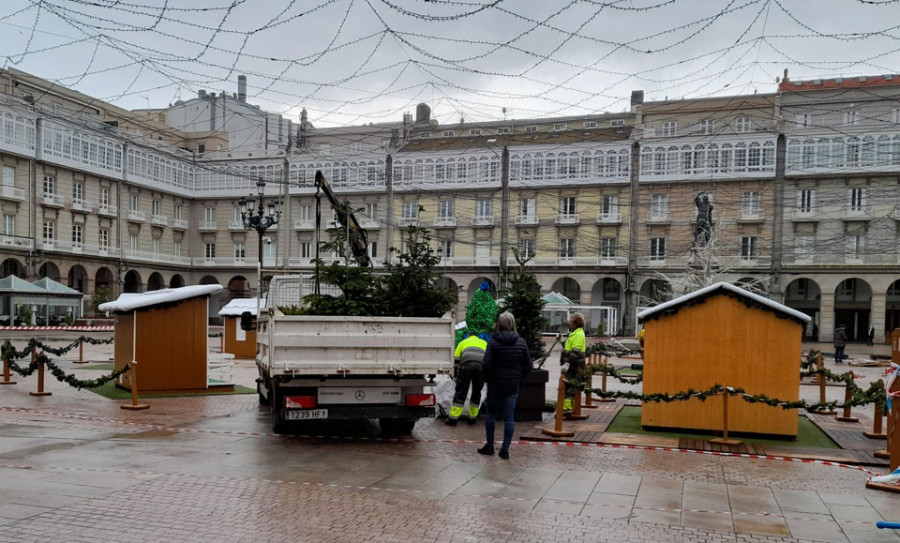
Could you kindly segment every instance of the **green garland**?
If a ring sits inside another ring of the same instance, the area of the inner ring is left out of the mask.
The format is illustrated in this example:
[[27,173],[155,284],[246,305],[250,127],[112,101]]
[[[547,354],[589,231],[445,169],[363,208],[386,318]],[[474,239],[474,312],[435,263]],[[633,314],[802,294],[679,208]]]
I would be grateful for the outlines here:
[[604,373],[608,376],[612,377],[625,384],[637,384],[643,382],[643,374],[625,376],[622,374],[611,364],[602,363],[591,368],[593,374]]
[[612,345],[604,343],[594,343],[586,347],[585,353],[588,357],[593,354],[598,354],[604,356],[615,357],[619,357],[631,355],[642,355],[643,351],[642,348],[632,349]]
[[66,354],[83,343],[88,343],[93,345],[110,344],[114,341],[114,337],[102,340],[92,338],[85,336],[81,336],[65,347],[55,348],[40,341],[33,338],[28,341],[28,345],[21,351],[16,350],[11,344],[10,340],[6,340],[2,346],[4,359],[14,358],[19,359],[27,357],[36,349],[51,353],[56,356],[62,356]]
[[[24,351],[17,351],[8,340],[0,348],[0,357],[7,362],[10,370],[23,377],[28,377],[36,371],[41,363],[45,364],[48,369],[60,382],[64,382],[78,389],[99,387],[130,370],[130,364],[108,375],[89,380],[80,380],[71,374],[67,374],[43,353],[37,355],[35,361],[31,362],[25,367],[20,366],[15,362],[15,358],[23,358],[30,355],[33,350],[44,344],[32,338]],[[79,344],[82,339],[89,342],[110,343],[110,341],[98,340],[82,337],[66,348],[57,350],[58,351],[67,352]]]

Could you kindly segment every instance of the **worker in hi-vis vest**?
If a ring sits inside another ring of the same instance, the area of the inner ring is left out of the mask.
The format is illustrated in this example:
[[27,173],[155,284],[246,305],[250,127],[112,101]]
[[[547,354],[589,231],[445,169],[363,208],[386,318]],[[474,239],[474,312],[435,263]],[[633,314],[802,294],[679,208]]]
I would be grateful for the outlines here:
[[455,358],[458,362],[456,366],[455,391],[451,406],[449,417],[445,424],[455,426],[463,413],[463,408],[471,384],[472,391],[468,409],[468,424],[475,424],[479,411],[481,400],[481,394],[484,383],[482,364],[487,344],[485,340],[480,338],[478,334],[472,333],[458,344],[455,351]]
[[[569,379],[583,379],[586,361],[586,344],[584,328],[586,322],[582,313],[573,313],[568,320],[569,333],[561,357],[561,372]],[[572,400],[575,394],[575,388],[566,383],[565,391],[564,412],[571,412],[573,408]]]

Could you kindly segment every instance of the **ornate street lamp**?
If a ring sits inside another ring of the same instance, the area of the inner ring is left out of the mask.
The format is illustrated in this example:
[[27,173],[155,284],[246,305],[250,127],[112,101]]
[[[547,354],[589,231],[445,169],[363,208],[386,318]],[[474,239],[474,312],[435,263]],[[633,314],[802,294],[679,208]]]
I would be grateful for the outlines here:
[[241,198],[239,205],[243,225],[246,230],[255,230],[258,234],[258,263],[257,318],[259,314],[259,298],[261,294],[261,273],[263,262],[263,234],[271,227],[278,224],[282,209],[282,200],[269,201],[268,204],[264,204],[266,182],[261,178],[257,180],[258,206],[256,198],[251,194],[246,198]]

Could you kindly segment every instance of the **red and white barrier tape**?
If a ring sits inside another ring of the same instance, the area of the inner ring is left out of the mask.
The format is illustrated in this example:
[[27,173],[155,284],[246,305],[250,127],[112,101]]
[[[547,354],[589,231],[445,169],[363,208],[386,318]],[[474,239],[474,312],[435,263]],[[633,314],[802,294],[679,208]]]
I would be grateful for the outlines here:
[[115,330],[114,326],[76,326],[0,326],[0,330],[21,331],[48,331],[52,330],[73,331],[113,331]]

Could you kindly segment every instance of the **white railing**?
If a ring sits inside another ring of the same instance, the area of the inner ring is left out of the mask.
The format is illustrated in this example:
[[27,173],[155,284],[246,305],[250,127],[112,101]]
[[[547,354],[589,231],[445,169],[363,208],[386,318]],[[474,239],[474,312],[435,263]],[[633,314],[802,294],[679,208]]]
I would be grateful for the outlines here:
[[857,206],[847,205],[843,207],[843,219],[847,220],[860,219],[868,219],[871,215],[871,206]]
[[0,247],[7,248],[11,247],[23,249],[32,249],[34,245],[32,238],[13,236],[8,236],[2,235],[0,238]]
[[597,214],[597,218],[596,220],[598,224],[618,224],[622,222],[622,216],[620,212],[610,212],[604,213],[602,212]]
[[373,229],[380,228],[380,224],[378,220],[363,216],[364,217],[357,217],[360,227],[366,229]]
[[17,200],[22,201],[26,200],[27,196],[26,191],[23,189],[5,185],[0,187],[0,198]]
[[214,231],[218,229],[217,222],[213,221],[202,220],[198,222],[198,229],[205,231]]
[[574,225],[580,223],[580,214],[557,214],[555,218],[555,223],[565,225]]
[[528,215],[518,215],[515,217],[514,224],[517,225],[536,225],[540,222],[538,216],[534,214]]
[[182,219],[173,219],[172,223],[172,227],[176,229],[181,229],[185,230],[188,228],[189,224],[188,220]]
[[747,209],[741,209],[739,212],[738,220],[746,222],[759,222],[764,221],[764,211],[760,209],[751,210]]
[[418,224],[418,217],[401,217],[398,222],[398,226],[404,227]]
[[795,221],[818,221],[817,212],[813,209],[806,209],[796,208],[793,209],[792,218]]
[[293,223],[293,228],[296,230],[314,230],[314,221],[310,219],[302,219],[300,220],[295,220]]
[[128,220],[136,222],[146,222],[146,213],[142,211],[134,210],[129,210],[128,215]]
[[477,215],[472,217],[471,222],[471,226],[494,226],[494,216],[485,216]]
[[44,206],[59,207],[63,207],[66,201],[64,197],[58,194],[48,193],[44,193],[42,198],[42,202]]
[[92,211],[92,202],[86,200],[80,199],[73,199],[72,202],[71,207],[73,211],[77,211],[88,212]]
[[656,212],[650,211],[647,216],[647,222],[656,223],[669,222],[670,218],[670,215],[668,211],[662,212]]
[[233,220],[229,221],[229,230],[243,230],[245,229],[242,220]]
[[433,227],[456,227],[456,217],[436,217],[433,221]]
[[118,216],[118,211],[116,208],[112,207],[108,204],[101,203],[98,207],[98,213],[105,216],[116,217]]
[[151,224],[155,225],[164,226],[168,226],[168,220],[167,216],[159,214],[151,214],[151,218],[150,220]]

